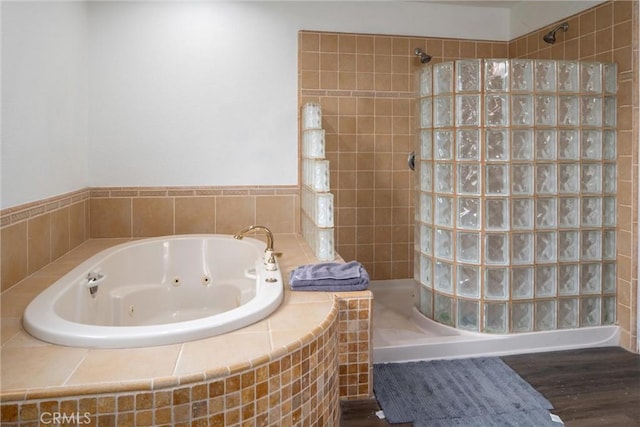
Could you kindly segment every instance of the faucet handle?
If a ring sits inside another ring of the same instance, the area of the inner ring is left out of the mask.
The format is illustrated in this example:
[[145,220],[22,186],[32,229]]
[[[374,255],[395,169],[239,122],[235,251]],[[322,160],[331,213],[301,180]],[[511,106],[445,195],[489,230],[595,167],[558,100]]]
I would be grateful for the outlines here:
[[275,257],[275,253],[271,250],[266,250],[264,255],[266,270],[269,271],[277,271],[278,268],[277,263]]

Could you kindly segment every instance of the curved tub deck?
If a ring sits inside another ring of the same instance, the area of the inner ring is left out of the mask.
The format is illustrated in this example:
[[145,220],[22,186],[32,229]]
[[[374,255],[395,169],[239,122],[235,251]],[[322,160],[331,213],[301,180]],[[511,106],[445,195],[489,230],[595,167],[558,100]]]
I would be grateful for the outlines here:
[[[73,424],[91,419],[91,425],[107,426],[136,425],[283,425],[339,425],[339,399],[362,398],[371,396],[371,368],[370,323],[372,296],[370,291],[342,293],[294,292],[285,287],[285,297],[281,306],[265,320],[227,334],[200,340],[165,346],[113,350],[64,347],[36,340],[21,329],[21,316],[27,304],[43,289],[85,259],[105,248],[130,239],[94,239],[86,242],[2,294],[2,366],[1,415],[2,425],[28,425],[51,422],[54,415],[74,417]],[[276,235],[276,249],[284,253],[279,262],[287,285],[289,272],[297,265],[318,262],[299,235]]]

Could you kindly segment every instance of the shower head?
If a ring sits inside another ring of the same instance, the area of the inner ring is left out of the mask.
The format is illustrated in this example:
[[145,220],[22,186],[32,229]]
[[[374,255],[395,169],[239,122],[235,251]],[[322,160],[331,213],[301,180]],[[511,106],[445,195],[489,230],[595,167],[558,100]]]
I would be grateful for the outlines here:
[[432,56],[427,54],[419,48],[415,48],[414,50],[414,54],[419,57],[421,63],[424,64],[428,63],[432,58]]
[[556,41],[556,32],[560,30],[567,31],[569,26],[567,22],[564,22],[555,28],[545,35],[544,34],[543,39],[546,43],[550,44],[554,44]]

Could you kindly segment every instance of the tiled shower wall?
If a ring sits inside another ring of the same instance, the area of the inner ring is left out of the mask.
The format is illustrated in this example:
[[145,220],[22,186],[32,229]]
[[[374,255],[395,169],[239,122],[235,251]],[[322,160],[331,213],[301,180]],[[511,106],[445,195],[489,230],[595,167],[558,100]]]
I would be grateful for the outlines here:
[[414,114],[413,75],[421,64],[412,51],[418,47],[433,55],[432,63],[463,57],[506,57],[508,50],[507,43],[495,43],[460,40],[328,33],[301,31],[299,37],[299,61],[300,107],[308,102],[321,103],[323,115],[323,127],[326,132],[326,151],[331,167],[331,190],[336,197],[335,202],[336,251],[346,260],[356,259],[364,264],[373,279],[410,278],[413,273],[413,175],[407,165],[407,156],[413,149],[413,118]]
[[363,263],[374,279],[407,278],[412,276],[413,176],[406,166],[407,154],[413,150],[413,73],[420,65],[413,51],[417,46],[433,56],[432,63],[465,58],[507,58],[557,59],[614,62],[618,65],[618,237],[617,241],[618,281],[618,301],[617,314],[622,334],[621,345],[635,351],[637,312],[638,123],[637,75],[638,67],[638,1],[611,1],[560,21],[569,21],[569,31],[557,34],[558,42],[552,46],[543,42],[541,37],[556,25],[552,24],[506,43],[464,40],[301,31],[299,37],[299,105],[309,102],[320,102],[323,112],[323,126],[326,130],[327,157],[331,162],[331,187],[336,197],[336,250],[346,260],[357,259]]
[[[617,321],[621,329],[621,345],[628,349],[636,351],[637,330],[638,254],[638,102],[638,2],[624,1],[611,1],[511,41],[509,45],[509,58],[547,59],[615,62],[618,68],[618,86],[617,141],[618,145],[617,214]],[[551,46],[543,42],[542,36],[556,25],[565,21],[569,23],[568,32],[557,32],[557,43]]]

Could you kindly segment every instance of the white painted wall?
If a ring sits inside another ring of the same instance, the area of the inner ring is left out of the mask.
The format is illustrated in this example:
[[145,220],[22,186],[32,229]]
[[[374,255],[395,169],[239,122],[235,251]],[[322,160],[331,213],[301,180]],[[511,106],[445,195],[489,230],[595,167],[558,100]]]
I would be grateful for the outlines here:
[[1,207],[5,208],[76,190],[88,185],[87,157],[87,47],[86,4],[77,2],[59,3],[3,2],[1,4],[2,100],[1,161]]
[[602,3],[607,0],[574,0],[572,1],[521,1],[514,5],[511,9],[509,28],[509,40],[511,40],[547,25],[551,24],[565,17],[568,17]]
[[[480,9],[473,13],[462,13],[462,8],[437,4],[409,3],[274,2],[196,3],[190,4],[105,2],[90,5],[90,16],[90,182],[91,186],[124,185],[286,185],[297,183],[297,38],[300,29],[371,33],[426,35],[473,38],[504,39],[509,28],[501,25],[509,15],[502,9]],[[448,25],[456,19],[463,25]]]
[[[508,40],[515,36],[508,9],[407,1],[377,2],[121,2],[2,2],[2,209],[89,186],[222,185],[285,185],[297,183],[297,39],[299,29],[495,40]],[[546,10],[565,12],[563,8],[556,9],[556,2],[543,2]],[[532,18],[526,25],[539,26]]]

